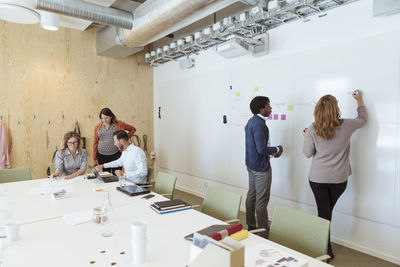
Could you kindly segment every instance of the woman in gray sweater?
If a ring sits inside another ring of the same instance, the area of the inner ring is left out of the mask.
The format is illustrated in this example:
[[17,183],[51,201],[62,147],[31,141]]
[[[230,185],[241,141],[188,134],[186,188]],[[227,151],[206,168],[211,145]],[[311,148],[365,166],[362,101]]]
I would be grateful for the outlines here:
[[[350,140],[353,133],[367,122],[367,112],[363,102],[361,91],[355,90],[352,95],[357,102],[358,106],[357,111],[359,116],[354,119],[342,119],[338,103],[335,97],[331,95],[326,95],[320,98],[314,110],[315,121],[310,127],[303,130],[304,141],[303,146],[303,154],[309,158],[313,156],[309,176],[310,185],[316,201],[318,212],[318,216],[331,221],[333,208],[339,198],[345,190],[348,178],[351,174],[351,168],[349,158],[350,144]],[[328,254],[333,258],[334,256],[330,242],[329,241]]]

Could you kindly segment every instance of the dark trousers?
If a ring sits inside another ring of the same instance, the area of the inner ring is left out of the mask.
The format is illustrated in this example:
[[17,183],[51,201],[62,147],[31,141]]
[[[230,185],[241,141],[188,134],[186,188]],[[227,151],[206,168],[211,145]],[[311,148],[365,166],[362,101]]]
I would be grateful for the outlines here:
[[[249,188],[246,200],[246,222],[250,231],[257,228],[264,228],[268,231],[262,232],[259,235],[265,238],[268,238],[269,231],[268,218],[268,212],[267,207],[270,197],[270,192],[272,177],[271,167],[270,166],[266,172],[258,172],[248,169],[249,177]],[[255,215],[257,215],[257,221],[256,223]]]
[[[119,159],[121,155],[121,153],[119,150],[118,152],[112,155],[104,155],[97,152],[97,158],[99,165],[103,164]],[[116,168],[104,168],[103,171],[106,171],[112,173],[114,176],[116,170],[122,170],[122,167],[118,167]]]
[[[310,185],[314,195],[316,201],[318,212],[318,216],[330,221],[331,222],[333,209],[337,201],[342,194],[345,190],[347,185],[347,181],[342,183],[337,184],[327,183],[317,183],[310,181]],[[329,242],[328,253],[333,255],[331,246],[329,237]]]

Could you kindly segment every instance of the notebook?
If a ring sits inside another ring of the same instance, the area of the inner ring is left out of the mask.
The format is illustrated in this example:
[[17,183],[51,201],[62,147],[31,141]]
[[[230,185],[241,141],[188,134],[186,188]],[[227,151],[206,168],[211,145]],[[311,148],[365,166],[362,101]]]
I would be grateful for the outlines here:
[[178,207],[167,209],[162,210],[158,208],[153,204],[151,204],[150,207],[155,211],[160,214],[164,214],[174,212],[186,210],[194,208],[193,207],[189,205]]
[[153,203],[155,207],[161,210],[165,210],[182,207],[187,206],[189,205],[185,202],[179,199],[173,199],[175,200],[171,200],[155,202]]

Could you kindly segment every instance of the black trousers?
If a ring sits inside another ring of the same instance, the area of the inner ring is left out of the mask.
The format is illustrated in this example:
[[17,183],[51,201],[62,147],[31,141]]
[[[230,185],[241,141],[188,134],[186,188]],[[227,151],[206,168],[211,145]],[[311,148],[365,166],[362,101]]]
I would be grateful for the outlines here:
[[345,190],[347,185],[347,181],[342,183],[337,184],[329,183],[317,183],[310,181],[310,185],[314,195],[316,201],[318,212],[318,216],[331,221],[332,216],[332,212],[335,205],[340,196],[342,195]]
[[[318,212],[318,216],[331,221],[333,209],[337,201],[342,194],[345,190],[347,185],[347,181],[342,183],[337,184],[329,183],[317,183],[310,181],[310,185],[314,195],[316,201]],[[328,249],[328,253],[333,259],[332,245],[331,247],[330,239],[329,237]]]
[[[119,150],[118,152],[112,155],[104,155],[97,152],[97,158],[99,165],[103,164],[119,159],[121,155],[121,153]],[[116,170],[122,170],[122,167],[118,167],[116,168],[104,168],[103,171],[106,171],[112,173],[114,176]]]

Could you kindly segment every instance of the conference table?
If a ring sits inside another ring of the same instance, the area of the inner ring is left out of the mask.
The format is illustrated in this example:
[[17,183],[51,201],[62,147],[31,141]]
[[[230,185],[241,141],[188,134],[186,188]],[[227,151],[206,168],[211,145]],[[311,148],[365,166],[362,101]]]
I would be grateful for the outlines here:
[[[223,224],[223,222],[193,209],[160,215],[149,207],[152,202],[166,200],[163,196],[153,193],[155,197],[148,199],[143,199],[139,196],[131,197],[116,190],[118,182],[104,184],[97,180],[88,180],[81,176],[69,181],[63,180],[52,181],[48,179],[39,179],[35,180],[2,184],[6,189],[7,200],[13,200],[15,216],[21,223],[19,240],[12,242],[2,240],[2,252],[5,266],[71,267],[82,266],[133,266],[131,256],[131,239],[130,226],[132,222],[139,220],[147,221],[147,253],[145,263],[138,266],[186,266],[189,262],[191,241],[184,240],[184,236],[214,224]],[[67,224],[64,219],[65,215],[92,211],[94,207],[102,206],[104,194],[93,189],[103,187],[110,192],[110,197],[113,208],[112,217],[113,233],[112,237],[102,237],[101,232],[101,225],[91,221],[75,225]],[[250,233],[248,237],[240,242],[247,248],[260,244],[266,244],[271,247],[284,251],[306,260],[309,267],[330,266],[330,265]],[[49,195],[52,189],[67,188],[69,192],[67,198],[55,200]],[[0,226],[0,233],[4,235],[4,227]]]

